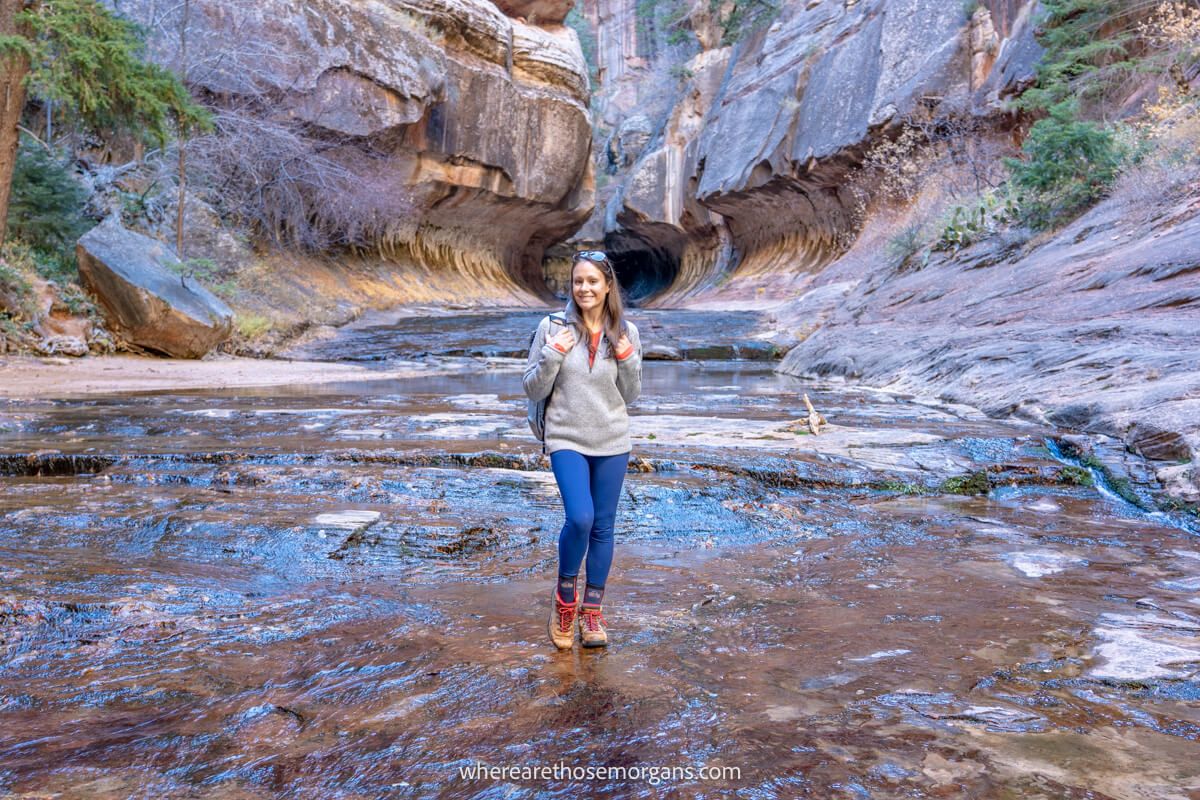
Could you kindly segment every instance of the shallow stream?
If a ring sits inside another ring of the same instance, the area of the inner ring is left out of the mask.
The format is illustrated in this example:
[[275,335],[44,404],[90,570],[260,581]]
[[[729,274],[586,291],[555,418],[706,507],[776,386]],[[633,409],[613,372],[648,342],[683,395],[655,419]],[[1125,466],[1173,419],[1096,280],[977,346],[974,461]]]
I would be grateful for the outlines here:
[[[393,354],[428,359],[442,374],[413,380],[3,403],[0,418],[0,797],[378,798],[393,797],[1200,798],[1200,540],[1186,522],[1148,514],[1090,484],[1090,473],[1065,461],[1055,443],[1063,432],[873,389],[778,376],[767,361],[647,361],[633,424],[635,456],[618,513],[617,550],[605,605],[613,645],[602,651],[555,652],[545,633],[561,512],[556,487],[525,425],[519,359],[534,314],[497,312],[489,318],[452,315],[353,327],[296,355],[383,363]],[[708,341],[754,353],[764,321],[745,315],[641,313],[643,337],[696,355]],[[613,771],[586,779],[465,777],[475,766]],[[803,391],[831,423],[818,437],[788,429],[804,412]]]

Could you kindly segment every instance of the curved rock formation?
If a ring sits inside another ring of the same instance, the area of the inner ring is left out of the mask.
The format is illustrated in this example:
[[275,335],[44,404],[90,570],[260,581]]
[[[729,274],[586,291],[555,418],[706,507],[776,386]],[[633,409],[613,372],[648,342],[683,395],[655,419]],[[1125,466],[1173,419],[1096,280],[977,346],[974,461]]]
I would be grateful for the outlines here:
[[[593,103],[606,134],[604,170],[612,177],[600,188],[598,209],[577,237],[613,252],[624,281],[647,305],[730,308],[772,306],[780,339],[799,341],[780,368],[797,375],[838,376],[975,405],[997,415],[1019,416],[1118,438],[1130,449],[1153,460],[1159,480],[1178,500],[1200,501],[1200,347],[1195,247],[1200,210],[1195,193],[1108,201],[1057,235],[995,236],[955,254],[930,251],[918,265],[899,260],[889,250],[906,223],[921,231],[921,197],[907,208],[868,206],[846,185],[873,146],[893,139],[909,121],[952,120],[986,129],[1007,147],[1019,138],[1002,101],[1028,87],[1042,51],[1033,34],[1038,5],[1030,0],[989,0],[968,4],[938,0],[807,0],[784,3],[777,17],[732,44],[718,17],[729,5],[692,2],[685,26],[700,46],[691,57],[665,46],[658,16],[628,25],[642,7],[633,0],[621,0],[591,14],[599,25],[600,64],[612,75]],[[633,137],[648,117],[650,136]]]
[[[656,304],[676,304],[719,282],[774,270],[780,260],[791,262],[790,272],[810,272],[831,261],[853,223],[854,201],[844,180],[869,145],[882,139],[903,120],[953,108],[959,113],[989,114],[999,110],[994,101],[1028,78],[1039,51],[1032,39],[1028,1],[994,0],[970,16],[963,4],[929,0],[812,0],[784,4],[776,21],[732,46],[723,46],[707,1],[693,4],[689,25],[704,49],[671,73],[686,76],[675,93],[658,101],[660,113],[653,138],[608,198],[602,224],[589,223],[580,238],[603,241],[620,259],[653,264]],[[620,46],[627,71],[667,72],[662,63],[646,63],[639,53],[647,48],[622,36],[604,37],[605,18],[619,21],[637,13],[635,0],[621,0],[626,14],[610,10],[601,23],[602,64],[620,60],[613,50]],[[625,77],[599,90],[608,99],[594,103],[618,131],[614,145],[619,151],[625,118],[646,115],[646,98],[630,91]]]
[[[298,4],[275,0],[193,0],[187,26],[190,48],[206,54],[188,68],[188,79],[222,105],[241,105],[274,122],[298,122],[323,155],[358,177],[364,187],[405,197],[412,212],[401,218],[378,220],[367,202],[362,223],[373,245],[392,257],[483,284],[494,295],[529,299],[528,289],[542,291],[540,266],[544,247],[569,235],[586,219],[593,205],[587,72],[575,32],[560,23],[568,5],[556,2],[515,3],[504,7],[529,19],[530,24],[508,17],[487,0],[319,0]],[[172,65],[179,52],[171,20],[153,30],[157,58]],[[123,3],[123,10],[148,23],[153,3]]]
[[815,283],[816,287],[778,309],[780,321],[806,338],[785,357],[780,370],[797,375],[838,376],[979,407],[994,416],[1015,416],[1121,439],[1129,449],[1152,460],[1161,483],[1185,502],[1200,504],[1200,285],[1195,278],[1200,272],[1200,200],[1185,199],[1164,211],[1139,212],[1118,197],[1103,203],[1054,236],[1021,244],[994,237],[954,255],[938,254],[923,268],[898,273],[879,264],[880,243],[868,236]]
[[518,18],[530,24],[561,24],[574,4],[572,0],[494,0],[497,7],[509,16]]

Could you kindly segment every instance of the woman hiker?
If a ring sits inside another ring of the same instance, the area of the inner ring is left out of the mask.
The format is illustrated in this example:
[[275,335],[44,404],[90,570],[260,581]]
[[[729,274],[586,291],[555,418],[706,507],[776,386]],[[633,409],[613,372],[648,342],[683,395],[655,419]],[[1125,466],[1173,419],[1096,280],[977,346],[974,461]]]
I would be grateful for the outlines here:
[[[558,574],[548,626],[551,640],[561,650],[573,646],[577,618],[583,647],[601,647],[607,644],[606,622],[601,614],[604,591],[613,556],[615,514],[631,449],[627,406],[639,396],[641,385],[641,347],[637,327],[624,319],[621,295],[612,264],[603,252],[583,251],[573,255],[570,294],[563,321],[548,316],[542,320],[533,338],[523,382],[526,394],[534,403],[549,397],[545,410],[544,440],[567,516],[558,539]],[[586,582],[580,598],[576,581],[586,552]]]

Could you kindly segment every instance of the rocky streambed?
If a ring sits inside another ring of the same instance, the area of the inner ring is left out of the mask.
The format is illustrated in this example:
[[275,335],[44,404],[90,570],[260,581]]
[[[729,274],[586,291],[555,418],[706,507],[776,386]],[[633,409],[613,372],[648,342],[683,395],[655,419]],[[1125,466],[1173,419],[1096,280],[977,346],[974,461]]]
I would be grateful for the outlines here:
[[[6,400],[0,419],[0,797],[657,797],[1194,797],[1200,790],[1200,542],[1192,518],[1156,512],[1140,498],[1152,475],[1118,447],[1039,424],[991,420],[973,409],[836,382],[817,383],[775,373],[771,361],[700,358],[649,362],[633,423],[635,455],[618,515],[618,547],[606,603],[613,645],[605,651],[557,653],[546,640],[545,623],[560,511],[555,484],[525,426],[518,359],[530,328],[529,313],[453,314],[365,324],[305,345],[305,357],[377,364],[379,379],[247,389],[114,394],[75,400]],[[645,343],[687,351],[773,339],[767,322],[748,314],[639,312]],[[795,432],[805,391],[831,424],[820,436]],[[580,770],[567,780],[521,775],[519,769]],[[502,777],[470,777],[479,765],[519,770]],[[408,378],[385,370],[405,358]]]

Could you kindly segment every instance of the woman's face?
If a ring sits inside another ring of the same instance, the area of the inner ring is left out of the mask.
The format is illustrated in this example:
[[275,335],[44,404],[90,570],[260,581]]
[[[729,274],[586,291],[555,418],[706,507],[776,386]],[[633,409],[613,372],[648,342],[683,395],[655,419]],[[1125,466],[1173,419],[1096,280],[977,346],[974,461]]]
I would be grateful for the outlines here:
[[574,264],[572,272],[572,296],[577,307],[582,311],[587,311],[603,307],[609,290],[609,286],[607,278],[600,268],[593,264],[586,261],[579,261]]

